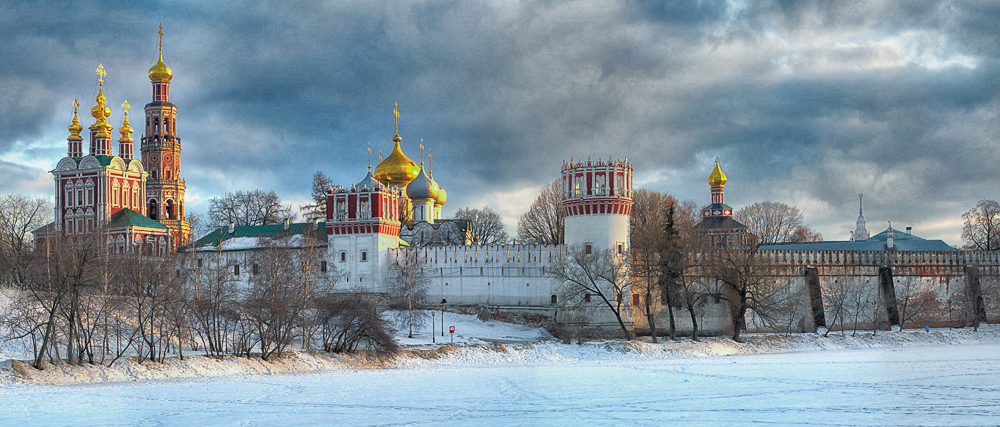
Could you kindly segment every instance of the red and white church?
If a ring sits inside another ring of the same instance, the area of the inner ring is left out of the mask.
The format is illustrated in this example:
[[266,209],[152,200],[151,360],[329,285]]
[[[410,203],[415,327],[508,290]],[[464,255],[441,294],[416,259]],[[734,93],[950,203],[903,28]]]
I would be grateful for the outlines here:
[[102,64],[97,68],[99,91],[91,112],[95,121],[89,128],[89,151],[84,155],[82,130],[78,116],[79,103],[74,101],[74,115],[69,131],[67,156],[60,160],[53,171],[55,185],[54,222],[34,231],[38,244],[44,245],[48,239],[85,237],[103,228],[116,252],[141,251],[145,254],[166,256],[190,241],[190,225],[184,216],[184,198],[185,184],[180,175],[181,140],[177,135],[176,125],[177,107],[169,101],[169,88],[173,73],[163,60],[161,30],[158,62],[147,72],[153,91],[152,101],[145,105],[145,126],[140,146],[141,160],[134,156],[133,129],[129,122],[129,104],[123,101],[123,119],[119,134],[117,156],[112,149],[113,126],[107,121],[111,114],[104,88],[106,72]]

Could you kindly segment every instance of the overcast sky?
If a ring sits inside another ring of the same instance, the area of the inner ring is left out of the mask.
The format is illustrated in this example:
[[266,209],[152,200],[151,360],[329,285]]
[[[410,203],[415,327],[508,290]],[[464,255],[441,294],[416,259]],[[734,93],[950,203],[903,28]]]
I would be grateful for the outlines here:
[[[136,118],[153,94],[146,73],[157,57],[157,23],[163,23],[164,60],[174,70],[170,100],[176,104],[189,211],[206,211],[209,199],[238,189],[272,189],[296,205],[308,199],[312,174],[320,170],[346,186],[365,176],[368,143],[387,154],[392,150],[393,104],[398,102],[404,152],[419,162],[419,140],[432,149],[434,177],[449,193],[445,216],[459,208],[491,205],[513,225],[544,185],[558,177],[561,162],[571,158],[629,158],[634,164],[636,185],[705,204],[711,201],[707,181],[717,150],[728,178],[726,202],[735,207],[766,199],[796,205],[826,240],[846,240],[857,216],[857,194],[865,193],[865,215],[873,235],[892,221],[897,229],[913,225],[915,234],[960,245],[961,215],[982,199],[999,199],[1000,159],[1000,5],[996,2],[736,2],[486,1],[388,2],[212,2],[195,0],[163,2],[2,2],[0,10],[0,191],[52,195],[50,171],[65,153],[73,99],[80,99],[84,127],[97,92],[96,67],[102,62],[107,71],[105,91],[113,107],[128,99]],[[121,108],[112,108],[111,122],[120,127]]]

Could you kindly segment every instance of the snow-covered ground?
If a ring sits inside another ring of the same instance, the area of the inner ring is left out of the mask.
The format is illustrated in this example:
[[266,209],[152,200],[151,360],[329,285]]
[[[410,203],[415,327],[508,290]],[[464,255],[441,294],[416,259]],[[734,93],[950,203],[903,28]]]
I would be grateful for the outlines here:
[[[408,351],[379,369],[357,369],[372,363],[348,357],[299,352],[275,363],[237,357],[221,360],[197,357],[160,364],[123,361],[111,369],[96,367],[53,367],[28,380],[14,376],[10,368],[0,369],[0,425],[290,425],[332,424],[337,425],[539,425],[697,424],[886,425],[995,425],[1000,419],[1000,352],[1000,329],[943,330],[840,334],[748,335],[748,343],[736,343],[726,338],[658,343],[609,341],[565,344],[551,338],[544,330],[499,322],[479,322],[474,316],[446,313],[445,327],[456,326],[455,346],[441,345],[439,316],[432,344],[429,323],[412,338],[398,337]],[[38,384],[83,384],[54,386]]]
[[689,425],[737,425],[760,424],[799,425],[995,425],[1000,418],[1000,366],[995,362],[1000,346],[980,344],[960,346],[921,346],[758,355],[649,360],[616,358],[568,363],[541,363],[480,367],[470,365],[374,370],[336,370],[320,374],[294,375],[249,375],[214,378],[70,386],[0,386],[0,425],[525,425],[659,425],[670,423]]

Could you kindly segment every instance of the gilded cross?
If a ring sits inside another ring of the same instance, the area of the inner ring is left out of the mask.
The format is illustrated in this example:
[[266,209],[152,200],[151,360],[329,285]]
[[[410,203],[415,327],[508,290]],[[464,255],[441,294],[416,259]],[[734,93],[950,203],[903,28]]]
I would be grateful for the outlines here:
[[369,172],[371,168],[371,152],[372,154],[371,144],[372,143],[368,142],[368,162]]
[[73,103],[72,104],[74,107],[74,112],[76,113],[77,110],[80,104],[79,104],[77,99],[74,99]]
[[96,72],[99,76],[99,80],[103,85],[103,79],[106,74],[107,74],[104,68],[102,62],[97,69]]
[[398,130],[398,120],[399,116],[398,109],[398,103],[395,103],[394,110],[393,112],[395,117],[395,132],[398,136],[399,131]]
[[162,52],[162,38],[163,34],[162,29],[162,23],[160,23],[159,26],[158,34],[159,36],[159,47]]
[[125,119],[127,122],[129,110],[130,106],[127,101],[125,101],[123,102],[122,107],[124,109],[124,113]]

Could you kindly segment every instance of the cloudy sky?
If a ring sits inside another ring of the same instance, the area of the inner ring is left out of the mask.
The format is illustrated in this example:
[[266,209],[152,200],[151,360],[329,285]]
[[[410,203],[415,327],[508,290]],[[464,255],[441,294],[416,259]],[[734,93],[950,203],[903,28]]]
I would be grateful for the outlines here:
[[[170,99],[179,107],[178,132],[183,140],[182,175],[187,179],[189,211],[206,211],[209,198],[240,189],[274,189],[287,201],[299,204],[308,198],[312,173],[320,170],[346,185],[365,176],[368,143],[387,154],[392,148],[394,102],[398,103],[404,152],[419,162],[419,139],[433,150],[435,178],[449,193],[446,215],[461,207],[492,206],[514,224],[544,184],[557,178],[563,159],[627,157],[634,163],[637,186],[708,204],[708,178],[717,151],[729,180],[726,202],[735,207],[766,199],[796,205],[827,240],[846,240],[857,216],[857,195],[864,192],[869,231],[881,231],[889,219],[899,228],[913,225],[915,234],[960,244],[961,216],[981,199],[999,199],[1000,167],[1000,4],[993,2],[846,1],[842,2],[715,2],[503,1],[211,2],[191,0],[164,2],[2,2],[0,10],[0,191],[52,195],[49,171],[64,154],[74,98],[89,112],[97,92],[96,66],[107,68],[106,93],[113,107],[127,99],[136,112],[152,97],[146,71],[156,61],[157,24],[163,22],[165,62],[174,70]],[[121,108],[113,108],[112,123],[121,123]]]

